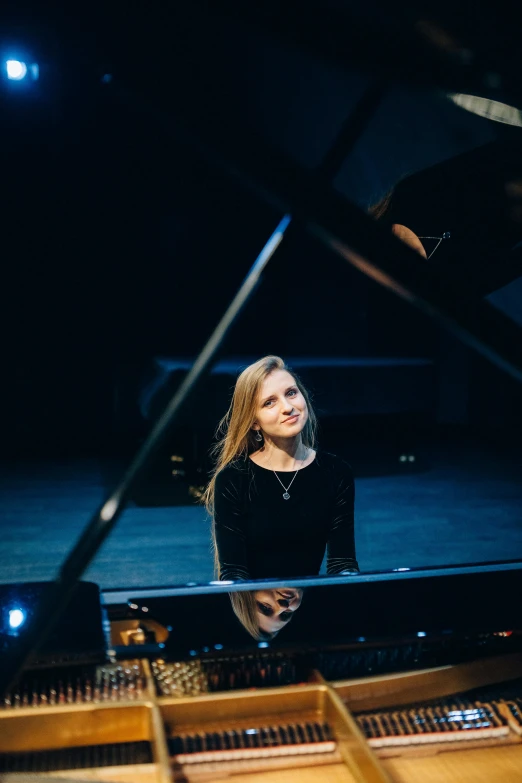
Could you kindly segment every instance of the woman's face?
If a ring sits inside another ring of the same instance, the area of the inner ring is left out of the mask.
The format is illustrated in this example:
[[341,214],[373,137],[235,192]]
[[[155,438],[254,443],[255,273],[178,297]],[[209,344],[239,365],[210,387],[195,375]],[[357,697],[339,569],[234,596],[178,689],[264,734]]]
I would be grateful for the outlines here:
[[286,626],[293,616],[293,614],[301,605],[303,590],[299,588],[288,588],[284,587],[279,589],[254,591],[254,596],[256,604],[256,609],[259,628],[265,632],[271,634],[276,633]]
[[266,378],[262,384],[258,397],[254,429],[260,428],[268,438],[295,437],[302,431],[308,419],[308,411],[305,399],[298,388],[293,377],[285,370],[274,370]]

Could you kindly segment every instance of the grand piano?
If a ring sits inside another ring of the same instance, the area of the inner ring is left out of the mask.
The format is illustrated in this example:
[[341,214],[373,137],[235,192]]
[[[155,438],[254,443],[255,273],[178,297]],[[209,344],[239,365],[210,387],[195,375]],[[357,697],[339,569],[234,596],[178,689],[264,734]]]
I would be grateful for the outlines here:
[[[231,778],[237,781],[311,780],[319,774],[324,781],[519,780],[522,774],[522,635],[517,624],[522,575],[520,562],[438,569],[364,574],[343,582],[330,578],[305,580],[302,608],[288,628],[271,642],[256,642],[245,632],[231,611],[229,585],[100,592],[93,583],[81,582],[61,625],[33,657],[19,680],[5,693],[0,714],[0,780],[24,780],[23,772],[72,780],[129,781],[211,781]],[[2,605],[31,607],[44,585],[26,584],[2,592]],[[241,589],[259,589],[259,583],[244,584]]]
[[[325,780],[364,783],[426,781],[522,781],[522,627],[519,604],[522,585],[521,561],[356,574],[342,577],[305,577],[297,581],[217,582],[135,590],[103,590],[80,578],[117,519],[164,434],[213,363],[222,339],[293,220],[357,268],[442,323],[517,380],[522,380],[519,328],[511,319],[483,299],[470,301],[462,279],[454,280],[449,269],[421,264],[416,253],[327,186],[342,153],[351,148],[381,92],[381,86],[363,100],[339,142],[318,173],[310,175],[262,145],[236,156],[224,140],[218,151],[200,144],[201,153],[214,158],[245,186],[255,189],[286,213],[250,275],[119,485],[98,509],[53,583],[10,585],[0,588],[1,628],[0,781],[72,780],[181,782],[231,779],[239,783]],[[371,63],[381,77],[407,79],[412,67],[420,86],[487,94],[500,79],[504,97],[515,103],[522,98],[512,77],[513,54],[496,49],[496,83],[491,78],[491,62],[483,63],[483,31],[470,24],[468,43],[460,45],[461,24],[446,7],[433,25],[408,4],[403,4],[401,48],[387,47],[379,24],[367,50],[356,37],[363,31],[369,36],[368,18],[348,7],[318,24],[303,10],[298,43],[340,64]],[[302,608],[283,633],[268,641],[253,639],[237,621],[230,596],[262,589],[303,589]],[[271,3],[257,16],[240,4],[227,3],[225,12],[263,25],[285,39],[291,27],[288,8],[279,20]],[[329,45],[343,29],[353,50]]]

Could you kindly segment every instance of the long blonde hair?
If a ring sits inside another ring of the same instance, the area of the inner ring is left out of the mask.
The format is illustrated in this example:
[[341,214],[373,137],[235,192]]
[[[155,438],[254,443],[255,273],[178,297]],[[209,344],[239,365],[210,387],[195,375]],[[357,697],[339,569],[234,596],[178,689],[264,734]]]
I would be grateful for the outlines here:
[[269,640],[275,637],[277,633],[269,633],[262,630],[259,626],[257,614],[257,606],[254,592],[248,591],[239,591],[228,594],[230,599],[233,611],[241,624],[250,635],[253,638],[257,641]]
[[[308,410],[308,418],[301,434],[303,445],[313,449],[316,441],[317,420],[311,405],[309,394],[298,378],[279,356],[269,355],[246,367],[239,376],[236,382],[230,406],[226,414],[219,423],[216,434],[217,441],[212,450],[212,454],[216,461],[212,477],[203,495],[202,499],[211,518],[214,516],[215,485],[218,474],[228,465],[241,458],[246,460],[250,454],[258,450],[261,443],[256,440],[252,429],[256,416],[257,401],[262,383],[274,370],[284,370],[290,373],[306,402]],[[215,540],[214,526],[212,526],[212,535],[216,576],[219,578],[218,555]]]

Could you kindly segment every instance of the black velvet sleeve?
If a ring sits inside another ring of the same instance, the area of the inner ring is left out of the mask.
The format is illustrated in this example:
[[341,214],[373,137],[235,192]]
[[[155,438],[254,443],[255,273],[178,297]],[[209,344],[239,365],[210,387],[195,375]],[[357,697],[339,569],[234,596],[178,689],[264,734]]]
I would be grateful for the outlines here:
[[333,510],[329,528],[327,546],[327,573],[332,575],[344,572],[353,573],[359,572],[359,566],[356,559],[354,529],[354,508],[355,492],[353,476],[350,466],[340,459],[333,472],[334,483],[334,499]]
[[219,580],[247,580],[251,577],[248,570],[245,529],[245,514],[243,506],[243,483],[246,477],[240,470],[230,466],[221,471],[216,478],[213,521],[219,565]]

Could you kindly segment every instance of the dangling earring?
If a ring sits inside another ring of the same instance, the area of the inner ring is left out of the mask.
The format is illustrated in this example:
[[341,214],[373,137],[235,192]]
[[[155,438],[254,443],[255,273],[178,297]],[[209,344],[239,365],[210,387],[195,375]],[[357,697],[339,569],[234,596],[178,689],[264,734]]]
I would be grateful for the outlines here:
[[262,437],[261,431],[257,430],[255,436],[254,436],[256,441],[261,442],[263,439],[263,435]]

